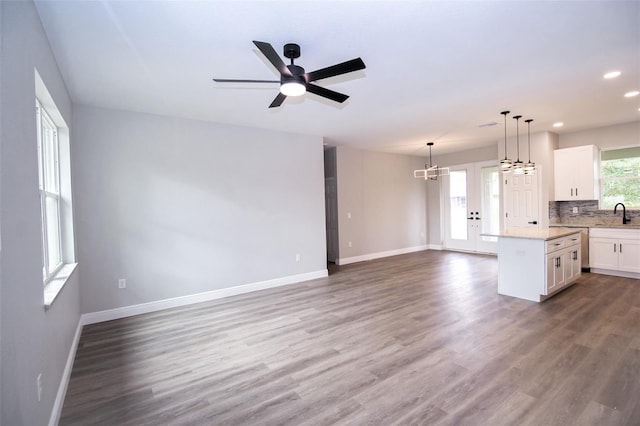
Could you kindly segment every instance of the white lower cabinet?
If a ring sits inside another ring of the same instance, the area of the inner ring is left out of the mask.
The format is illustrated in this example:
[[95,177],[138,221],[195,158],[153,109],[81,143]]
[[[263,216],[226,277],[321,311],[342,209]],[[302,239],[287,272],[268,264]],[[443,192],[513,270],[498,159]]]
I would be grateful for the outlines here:
[[546,256],[546,269],[547,273],[546,286],[546,296],[558,290],[567,284],[576,280],[581,275],[581,250],[579,237],[573,237],[563,243],[563,247],[551,252],[548,252]]
[[600,228],[593,228],[590,230],[589,247],[589,264],[592,272],[640,278],[640,229]]
[[499,264],[498,291],[501,294],[539,302],[575,282],[581,275],[581,238],[580,231],[557,238],[548,239],[540,238],[500,238],[498,258]]

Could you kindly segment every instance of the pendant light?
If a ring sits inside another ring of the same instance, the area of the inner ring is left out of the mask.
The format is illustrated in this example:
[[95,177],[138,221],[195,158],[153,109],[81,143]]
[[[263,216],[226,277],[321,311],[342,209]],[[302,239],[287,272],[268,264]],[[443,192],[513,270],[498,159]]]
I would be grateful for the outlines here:
[[507,173],[511,171],[512,165],[512,160],[508,159],[507,156],[507,115],[511,112],[509,111],[504,111],[499,114],[505,115],[504,116],[504,130],[505,134],[504,138],[505,146],[505,158],[500,161],[500,168],[503,173]]
[[521,115],[517,115],[512,118],[516,120],[517,126],[516,138],[517,142],[517,159],[513,164],[512,169],[514,173],[520,175],[520,174],[524,174],[524,164],[519,158],[519,120],[522,116]]
[[449,175],[449,167],[440,168],[436,165],[432,165],[432,155],[431,151],[434,144],[434,142],[429,142],[426,144],[429,148],[429,163],[425,165],[425,169],[419,170],[414,170],[414,178],[423,178],[426,180],[437,180],[439,176]]
[[524,173],[527,175],[534,175],[535,173],[535,165],[536,164],[531,161],[530,149],[530,123],[534,120],[532,119],[528,119],[524,121],[527,123],[528,139],[528,158],[529,158],[528,162],[524,164]]

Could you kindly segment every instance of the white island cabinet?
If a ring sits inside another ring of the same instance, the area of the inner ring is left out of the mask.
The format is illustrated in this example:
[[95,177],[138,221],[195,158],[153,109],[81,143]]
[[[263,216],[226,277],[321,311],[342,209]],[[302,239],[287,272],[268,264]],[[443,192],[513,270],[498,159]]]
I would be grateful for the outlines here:
[[498,293],[537,302],[541,302],[548,297],[574,283],[581,276],[581,233],[575,229],[557,228],[534,229],[530,228],[515,228],[499,234],[498,267],[499,271],[498,282]]

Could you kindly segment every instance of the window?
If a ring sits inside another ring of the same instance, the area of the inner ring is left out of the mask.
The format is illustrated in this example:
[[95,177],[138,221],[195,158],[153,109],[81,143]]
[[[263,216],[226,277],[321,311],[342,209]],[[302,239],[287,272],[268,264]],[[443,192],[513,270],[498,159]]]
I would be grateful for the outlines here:
[[41,234],[44,307],[48,310],[76,268],[73,229],[73,212],[71,190],[71,163],[69,129],[61,113],[37,71],[35,69],[35,118],[37,141],[37,150],[41,219]]
[[608,150],[601,152],[601,192],[600,209],[613,209],[616,204],[620,202],[625,204],[627,209],[640,209],[640,146]]
[[61,215],[61,202],[58,130],[50,116],[36,99],[39,179],[39,186],[41,202],[42,247],[43,251],[43,277],[45,285],[62,267]]

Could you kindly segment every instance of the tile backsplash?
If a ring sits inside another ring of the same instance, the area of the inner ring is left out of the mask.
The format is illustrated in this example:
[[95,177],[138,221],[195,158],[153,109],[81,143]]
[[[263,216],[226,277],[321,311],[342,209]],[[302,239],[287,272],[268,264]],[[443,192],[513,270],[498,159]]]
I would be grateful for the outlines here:
[[[622,210],[618,208],[618,213],[614,215],[613,210],[600,210],[598,200],[588,200],[586,201],[553,201],[549,202],[549,214],[550,224],[565,224],[590,226],[599,225],[618,225],[622,224]],[[626,213],[627,217],[632,225],[640,225],[640,210],[631,210],[627,208]],[[574,207],[577,208],[578,213],[573,213]]]

